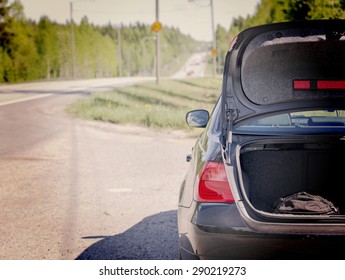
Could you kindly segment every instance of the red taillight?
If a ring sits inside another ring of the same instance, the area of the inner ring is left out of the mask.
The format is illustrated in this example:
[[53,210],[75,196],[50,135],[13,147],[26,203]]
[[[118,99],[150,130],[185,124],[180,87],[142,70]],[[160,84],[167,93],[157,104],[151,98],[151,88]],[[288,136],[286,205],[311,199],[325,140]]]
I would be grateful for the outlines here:
[[345,80],[294,80],[293,83],[293,89],[296,90],[341,90],[345,89]]
[[311,85],[310,80],[294,80],[293,86],[294,90],[307,90],[311,89]]
[[320,80],[318,81],[317,82],[317,88],[320,89],[345,89],[345,81],[341,80],[335,81]]
[[201,173],[199,182],[198,191],[196,195],[196,200],[204,202],[235,202],[234,198],[231,192],[226,173],[225,168],[223,163],[219,162],[207,162],[204,166]]

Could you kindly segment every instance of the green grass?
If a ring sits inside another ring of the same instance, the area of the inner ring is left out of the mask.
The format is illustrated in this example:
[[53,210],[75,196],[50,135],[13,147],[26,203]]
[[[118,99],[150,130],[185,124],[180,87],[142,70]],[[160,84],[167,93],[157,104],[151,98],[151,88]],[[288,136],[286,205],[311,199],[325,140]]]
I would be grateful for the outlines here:
[[195,109],[202,108],[211,111],[219,96],[221,91],[221,78],[195,78],[197,79],[175,80],[161,80],[159,86],[154,82],[147,82],[127,87],[118,88],[112,91],[92,93],[87,99],[81,99],[71,104],[66,110],[75,117],[91,120],[96,120],[120,124],[132,124],[157,129],[175,129],[192,130],[185,124],[185,116],[188,111]]

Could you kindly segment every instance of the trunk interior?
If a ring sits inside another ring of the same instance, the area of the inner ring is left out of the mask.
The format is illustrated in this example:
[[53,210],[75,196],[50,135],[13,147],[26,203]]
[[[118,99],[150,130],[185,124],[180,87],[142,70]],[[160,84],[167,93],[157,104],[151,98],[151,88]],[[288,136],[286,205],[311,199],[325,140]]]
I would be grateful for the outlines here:
[[339,215],[345,215],[345,183],[344,179],[345,171],[344,165],[345,153],[345,144],[343,140],[339,140],[334,143],[284,143],[256,144],[252,143],[241,148],[240,159],[241,169],[243,181],[243,187],[250,202],[255,209],[270,213],[274,213],[274,204],[276,200],[298,192],[304,191],[311,194],[318,195],[332,202],[339,210]]

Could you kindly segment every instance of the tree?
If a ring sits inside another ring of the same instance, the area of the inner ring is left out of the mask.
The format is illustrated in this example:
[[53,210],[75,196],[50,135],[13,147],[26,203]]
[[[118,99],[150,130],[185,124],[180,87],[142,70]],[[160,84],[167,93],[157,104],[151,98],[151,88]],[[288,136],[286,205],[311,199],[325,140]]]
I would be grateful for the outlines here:
[[308,19],[311,9],[310,4],[311,2],[306,0],[300,1],[302,0],[289,0],[288,3],[287,7],[283,10],[284,14],[286,20],[290,21],[297,20],[301,20]]
[[1,46],[3,50],[7,51],[9,45],[14,35],[14,33],[12,29],[13,22],[13,18],[10,17],[10,10],[11,6],[8,4],[8,0],[0,0],[0,38],[1,38],[0,42],[0,46]]
[[35,33],[35,41],[37,52],[40,58],[38,63],[39,77],[49,79],[53,76],[53,77],[57,77],[59,70],[60,64],[59,57],[58,42],[57,29],[56,31],[57,26],[49,20],[49,18],[45,16],[41,17],[37,27],[37,31]]
[[[217,28],[217,42],[229,42],[229,36],[230,40],[240,32],[245,29],[252,26],[263,24],[278,22],[299,20],[308,19],[306,20],[325,19],[345,19],[345,0],[267,0],[261,0],[257,6],[254,15],[249,15],[245,18],[241,16],[234,18],[227,33],[225,33],[219,25]],[[221,53],[224,51],[222,43],[221,44]]]
[[[12,0],[10,5],[9,0],[0,0],[0,82],[12,82],[56,78],[72,78],[72,59],[70,23],[60,24],[53,22],[46,16],[41,17],[38,22],[26,19],[24,14],[23,7],[19,0]],[[118,29],[109,24],[105,26],[94,26],[85,16],[75,28],[76,66],[78,78],[113,77],[119,74]],[[150,26],[140,23],[127,26],[121,26],[121,71],[128,75],[136,75],[142,70],[143,64],[142,46],[141,42],[144,37],[155,37]],[[178,68],[174,65],[182,65],[183,59],[196,48],[196,42],[189,36],[182,34],[179,30],[165,26],[161,33],[161,51],[162,74],[169,74]],[[155,52],[154,43],[147,41],[146,50],[147,65],[153,65]]]

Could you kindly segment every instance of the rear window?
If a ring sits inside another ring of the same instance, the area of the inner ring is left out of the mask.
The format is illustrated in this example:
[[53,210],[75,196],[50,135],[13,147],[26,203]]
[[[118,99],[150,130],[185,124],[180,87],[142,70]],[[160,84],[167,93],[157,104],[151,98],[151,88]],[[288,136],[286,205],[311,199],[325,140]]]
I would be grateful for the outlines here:
[[254,133],[283,134],[287,133],[289,134],[300,133],[304,134],[317,133],[329,133],[333,132],[338,133],[345,133],[345,110],[318,110],[316,111],[301,111],[289,113],[279,114],[267,117],[257,118],[243,123],[234,129],[234,131],[244,133]]
[[308,31],[296,29],[292,29],[279,32],[265,32],[254,38],[248,45],[242,57],[241,78],[241,82],[244,94],[252,103],[260,105],[266,105],[293,101],[333,99],[345,99],[345,38],[344,33],[335,32],[332,36],[321,30]]

